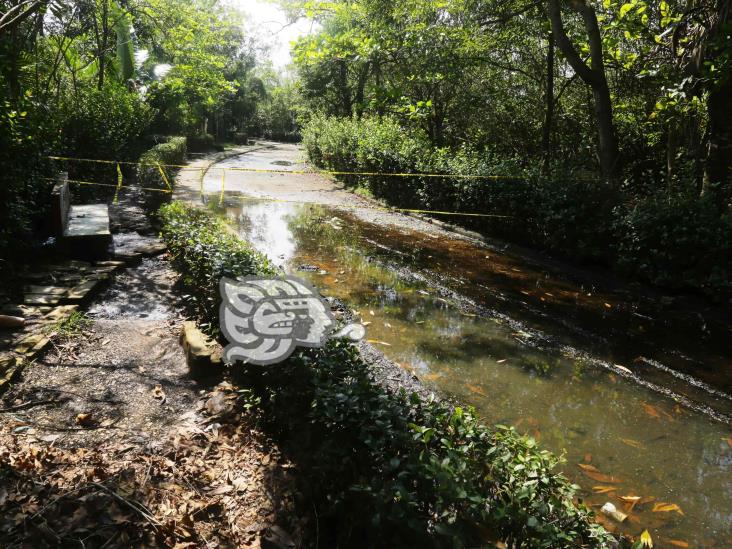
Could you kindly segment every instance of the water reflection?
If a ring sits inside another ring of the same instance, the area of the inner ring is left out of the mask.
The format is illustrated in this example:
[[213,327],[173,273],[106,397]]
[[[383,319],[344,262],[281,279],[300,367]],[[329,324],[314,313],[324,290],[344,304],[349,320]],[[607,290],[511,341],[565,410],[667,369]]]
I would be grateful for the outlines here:
[[[400,270],[397,259],[424,254],[423,248],[408,247],[394,250],[397,239],[374,240],[373,228],[318,207],[287,203],[231,202],[226,209],[226,215],[237,222],[241,234],[262,252],[289,271],[309,277],[322,292],[345,300],[367,324],[367,337],[391,359],[460,400],[472,404],[488,422],[510,424],[540,440],[544,446],[567,457],[564,469],[570,478],[581,485],[584,499],[597,508],[609,500],[630,515],[623,524],[612,523],[607,526],[635,535],[648,528],[659,546],[669,546],[674,540],[694,546],[717,547],[731,546],[732,506],[732,432],[725,426],[610,372],[573,357],[536,348],[536,317],[523,318],[518,314],[527,309],[509,301],[504,310],[513,316],[480,317],[460,303]],[[482,294],[473,286],[469,289],[476,302],[491,300],[495,294],[510,296],[507,285],[516,283],[497,277],[481,282],[490,289]],[[568,294],[570,289],[545,285],[540,290],[552,297]],[[643,498],[631,508],[620,497],[639,496]],[[681,511],[665,511],[662,503],[675,503]],[[315,272],[297,271],[303,264],[318,266]],[[574,342],[572,333],[565,337],[564,344]],[[420,257],[422,266],[435,258]],[[469,280],[454,285],[468,288]],[[577,346],[587,341],[576,335]]]

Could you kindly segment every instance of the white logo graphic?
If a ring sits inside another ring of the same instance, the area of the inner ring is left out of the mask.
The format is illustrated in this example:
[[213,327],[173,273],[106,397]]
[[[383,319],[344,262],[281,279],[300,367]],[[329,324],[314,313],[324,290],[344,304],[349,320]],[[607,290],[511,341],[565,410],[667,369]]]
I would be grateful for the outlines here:
[[[220,328],[229,342],[224,351],[224,357],[229,362],[240,361],[263,365],[277,363],[288,357],[297,346],[308,347],[321,347],[337,324],[328,304],[309,283],[296,277],[288,276],[279,279],[267,279],[248,277],[238,280],[222,278],[220,282],[220,292],[222,299],[220,310]],[[346,336],[355,341],[365,336],[365,328],[359,324],[351,324],[339,331],[334,337]]]

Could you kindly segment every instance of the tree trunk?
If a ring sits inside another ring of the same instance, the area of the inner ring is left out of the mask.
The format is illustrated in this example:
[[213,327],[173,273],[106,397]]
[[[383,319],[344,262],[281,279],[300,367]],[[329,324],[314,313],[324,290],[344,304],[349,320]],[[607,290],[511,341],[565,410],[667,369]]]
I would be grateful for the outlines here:
[[591,87],[593,93],[595,118],[597,126],[600,170],[604,181],[614,187],[618,185],[619,159],[618,145],[613,122],[612,104],[603,61],[602,41],[595,10],[583,0],[572,0],[569,5],[582,16],[590,47],[591,63],[589,67],[582,59],[568,37],[564,28],[559,4],[559,0],[549,0],[549,13],[552,31],[558,46],[570,65],[582,80]]
[[669,193],[674,193],[676,189],[675,181],[676,171],[676,158],[678,150],[678,134],[679,132],[675,121],[671,120],[667,125],[666,143],[666,177],[667,189]]
[[341,114],[344,116],[351,116],[352,112],[352,107],[351,96],[348,84],[347,66],[345,60],[341,59],[337,61],[338,65],[338,87],[340,98],[340,102]]
[[546,67],[547,71],[546,76],[545,107],[545,116],[542,134],[542,150],[543,154],[542,167],[541,171],[544,176],[550,175],[552,155],[551,146],[551,139],[554,111],[554,68],[555,46],[553,34],[550,30],[548,34],[548,47],[546,61]]
[[364,110],[365,86],[369,75],[371,66],[370,62],[367,62],[359,73],[354,103],[355,103],[356,114],[358,118],[361,118]]
[[101,29],[100,29],[95,17],[94,22],[98,53],[98,78],[97,87],[101,91],[104,85],[106,66],[106,58],[108,26],[108,0],[102,0],[101,25]]

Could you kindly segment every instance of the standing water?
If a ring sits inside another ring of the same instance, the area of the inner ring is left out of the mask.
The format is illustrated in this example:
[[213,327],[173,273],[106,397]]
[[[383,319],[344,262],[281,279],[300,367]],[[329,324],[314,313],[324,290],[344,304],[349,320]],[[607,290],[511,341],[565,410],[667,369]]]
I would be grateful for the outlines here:
[[[343,212],[315,205],[253,201],[232,192],[219,210],[235,223],[242,237],[288,272],[309,278],[323,294],[341,298],[367,326],[367,339],[391,359],[447,395],[474,406],[487,423],[510,425],[540,441],[544,447],[565,456],[564,473],[581,487],[580,498],[598,512],[598,519],[610,530],[637,536],[647,528],[658,547],[727,547],[732,545],[732,435],[729,420],[732,403],[726,393],[682,372],[673,372],[647,357],[653,349],[627,336],[628,350],[621,352],[608,333],[621,329],[620,320],[609,318],[606,333],[589,323],[586,330],[551,316],[514,295],[561,302],[570,291],[560,280],[526,282],[531,269],[504,262],[500,252],[449,239],[376,226]],[[489,279],[473,264],[477,258],[501,265],[511,276]],[[618,362],[636,354],[649,367],[642,378]],[[602,515],[599,508],[608,501],[629,516],[621,524]],[[681,363],[694,362],[682,351],[670,351]],[[725,359],[711,350],[703,361],[717,362]],[[583,289],[583,305],[594,300],[591,289]],[[219,204],[220,195],[209,195],[209,204]],[[610,309],[615,305],[600,300],[600,308]],[[574,312],[581,320],[583,308],[577,305]],[[552,326],[566,328],[548,336]],[[652,354],[658,358],[666,342]],[[516,283],[527,288],[514,293]],[[654,333],[651,321],[644,330]]]

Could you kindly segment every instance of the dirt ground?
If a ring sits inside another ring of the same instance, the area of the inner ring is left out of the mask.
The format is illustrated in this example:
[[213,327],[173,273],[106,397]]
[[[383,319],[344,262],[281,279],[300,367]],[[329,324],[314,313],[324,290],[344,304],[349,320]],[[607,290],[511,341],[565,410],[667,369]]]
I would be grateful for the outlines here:
[[[87,323],[81,323],[73,334],[53,333],[51,349],[23,370],[22,375],[0,399],[0,546],[5,547],[284,547],[299,546],[304,523],[295,516],[292,467],[243,409],[239,393],[223,379],[196,381],[190,377],[179,337],[184,315],[175,286],[177,277],[165,257],[152,257],[118,275],[107,291],[90,306]],[[116,235],[120,246],[151,237],[129,232]],[[134,228],[149,232],[137,216]]]

